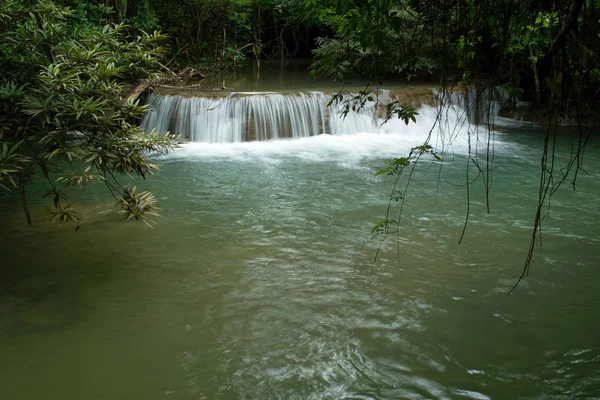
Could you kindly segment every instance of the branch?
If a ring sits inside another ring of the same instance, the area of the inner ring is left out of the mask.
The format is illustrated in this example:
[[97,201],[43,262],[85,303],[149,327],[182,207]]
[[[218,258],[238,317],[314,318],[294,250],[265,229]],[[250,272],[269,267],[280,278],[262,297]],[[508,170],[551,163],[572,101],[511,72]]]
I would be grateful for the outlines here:
[[158,61],[156,61],[158,65],[166,71],[170,73],[173,77],[178,78],[179,76],[169,68]]
[[23,170],[21,170],[20,179],[19,183],[20,189],[21,200],[23,208],[26,218],[28,226],[31,227],[32,225],[32,220],[27,202],[27,199],[25,190],[25,186],[28,180]]
[[576,22],[580,11],[583,5],[584,0],[575,0],[572,5],[566,20],[565,21],[546,56],[551,57],[555,55],[560,47],[562,46],[566,38],[569,31]]

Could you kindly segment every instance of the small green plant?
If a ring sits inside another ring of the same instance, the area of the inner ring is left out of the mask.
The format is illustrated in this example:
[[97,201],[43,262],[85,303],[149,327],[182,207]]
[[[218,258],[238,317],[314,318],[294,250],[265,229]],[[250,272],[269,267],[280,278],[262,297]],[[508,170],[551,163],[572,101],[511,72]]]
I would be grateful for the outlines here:
[[142,222],[151,228],[154,221],[147,216],[159,216],[155,197],[152,193],[147,191],[141,192],[136,192],[136,185],[131,188],[124,188],[121,196],[117,204],[121,207],[120,213],[125,215],[126,219],[134,219]]

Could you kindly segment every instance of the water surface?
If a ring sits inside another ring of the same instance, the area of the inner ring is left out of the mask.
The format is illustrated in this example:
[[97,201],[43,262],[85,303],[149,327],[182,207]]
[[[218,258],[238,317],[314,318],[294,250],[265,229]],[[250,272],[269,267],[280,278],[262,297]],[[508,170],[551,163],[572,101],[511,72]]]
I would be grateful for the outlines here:
[[[543,231],[543,254],[536,253],[531,276],[523,281],[512,296],[506,294],[519,276],[528,246],[536,203],[542,133],[531,128],[510,127],[498,134],[494,151],[491,214],[486,214],[482,184],[476,181],[471,190],[471,213],[463,244],[457,245],[466,214],[466,145],[456,142],[440,164],[423,160],[409,188],[399,234],[386,241],[374,268],[372,263],[378,242],[371,240],[371,227],[384,216],[392,180],[374,174],[394,155],[403,155],[421,140],[419,131],[409,127],[404,133],[321,136],[292,140],[226,144],[190,144],[158,159],[163,165],[160,174],[137,186],[154,191],[163,209],[154,230],[122,219],[112,211],[113,201],[100,186],[87,189],[96,202],[80,204],[88,217],[79,232],[43,223],[42,188],[31,189],[36,227],[26,228],[17,199],[1,199],[0,223],[2,263],[0,269],[0,394],[7,399],[573,399],[600,397],[600,353],[598,219],[600,213],[597,147],[591,147],[585,157],[587,174],[581,174],[576,192],[566,187],[557,193]],[[559,157],[567,157],[567,145]]]

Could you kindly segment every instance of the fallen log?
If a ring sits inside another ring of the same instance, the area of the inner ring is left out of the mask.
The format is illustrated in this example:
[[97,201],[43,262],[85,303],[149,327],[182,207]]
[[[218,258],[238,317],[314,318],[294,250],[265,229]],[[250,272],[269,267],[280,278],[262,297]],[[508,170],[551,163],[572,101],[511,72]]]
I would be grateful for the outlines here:
[[137,101],[149,90],[151,86],[149,82],[143,82],[141,83],[140,83],[131,90],[124,98],[128,101]]
[[202,80],[206,77],[203,74],[190,67],[186,67],[178,72],[178,75],[186,82],[188,82],[192,80]]
[[156,86],[163,88],[176,89],[190,89],[201,88],[201,84],[193,85],[170,85],[160,84]]

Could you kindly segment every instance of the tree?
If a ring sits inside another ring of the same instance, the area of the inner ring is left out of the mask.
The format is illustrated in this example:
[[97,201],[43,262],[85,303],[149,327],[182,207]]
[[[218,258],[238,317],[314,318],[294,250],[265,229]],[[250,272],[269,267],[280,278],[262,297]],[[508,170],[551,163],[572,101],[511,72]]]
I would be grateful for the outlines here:
[[439,68],[441,60],[435,44],[426,35],[424,21],[415,10],[410,7],[408,1],[382,0],[365,2],[351,1],[331,1],[317,2],[313,0],[307,0],[307,4],[313,5],[315,14],[335,32],[334,37],[323,37],[318,39],[318,47],[315,51],[315,61],[312,68],[313,74],[327,77],[335,81],[340,81],[348,74],[357,74],[371,78],[380,84],[391,75],[401,73],[408,77],[432,73]]
[[164,0],[94,0],[100,4],[110,7],[115,10],[110,17],[117,23],[128,23],[135,34],[159,28],[167,33],[171,41],[169,62],[185,66],[194,65],[199,68],[217,71],[225,69],[234,69],[250,58],[258,61],[262,58],[286,58],[298,56],[308,56],[314,45],[313,40],[323,25],[318,19],[308,17],[302,0],[183,0],[175,2]]
[[[8,0],[0,5],[0,68],[3,72],[0,81],[0,188],[6,192],[18,187],[28,224],[32,223],[27,204],[26,186],[34,178],[45,179],[54,207],[53,219],[62,222],[73,220],[79,225],[80,220],[71,203],[65,204],[70,187],[101,181],[116,199],[126,217],[148,222],[147,216],[157,214],[154,198],[150,192],[137,193],[135,188],[121,184],[122,176],[135,174],[144,178],[158,169],[146,155],[151,152],[168,151],[175,145],[172,137],[145,133],[134,123],[146,111],[146,107],[122,97],[126,81],[147,76],[162,53],[160,43],[164,37],[157,32],[132,38],[126,37],[126,26],[109,24],[105,18],[106,8],[83,1],[66,2],[19,0]],[[55,179],[50,172],[60,166],[61,176]]]

